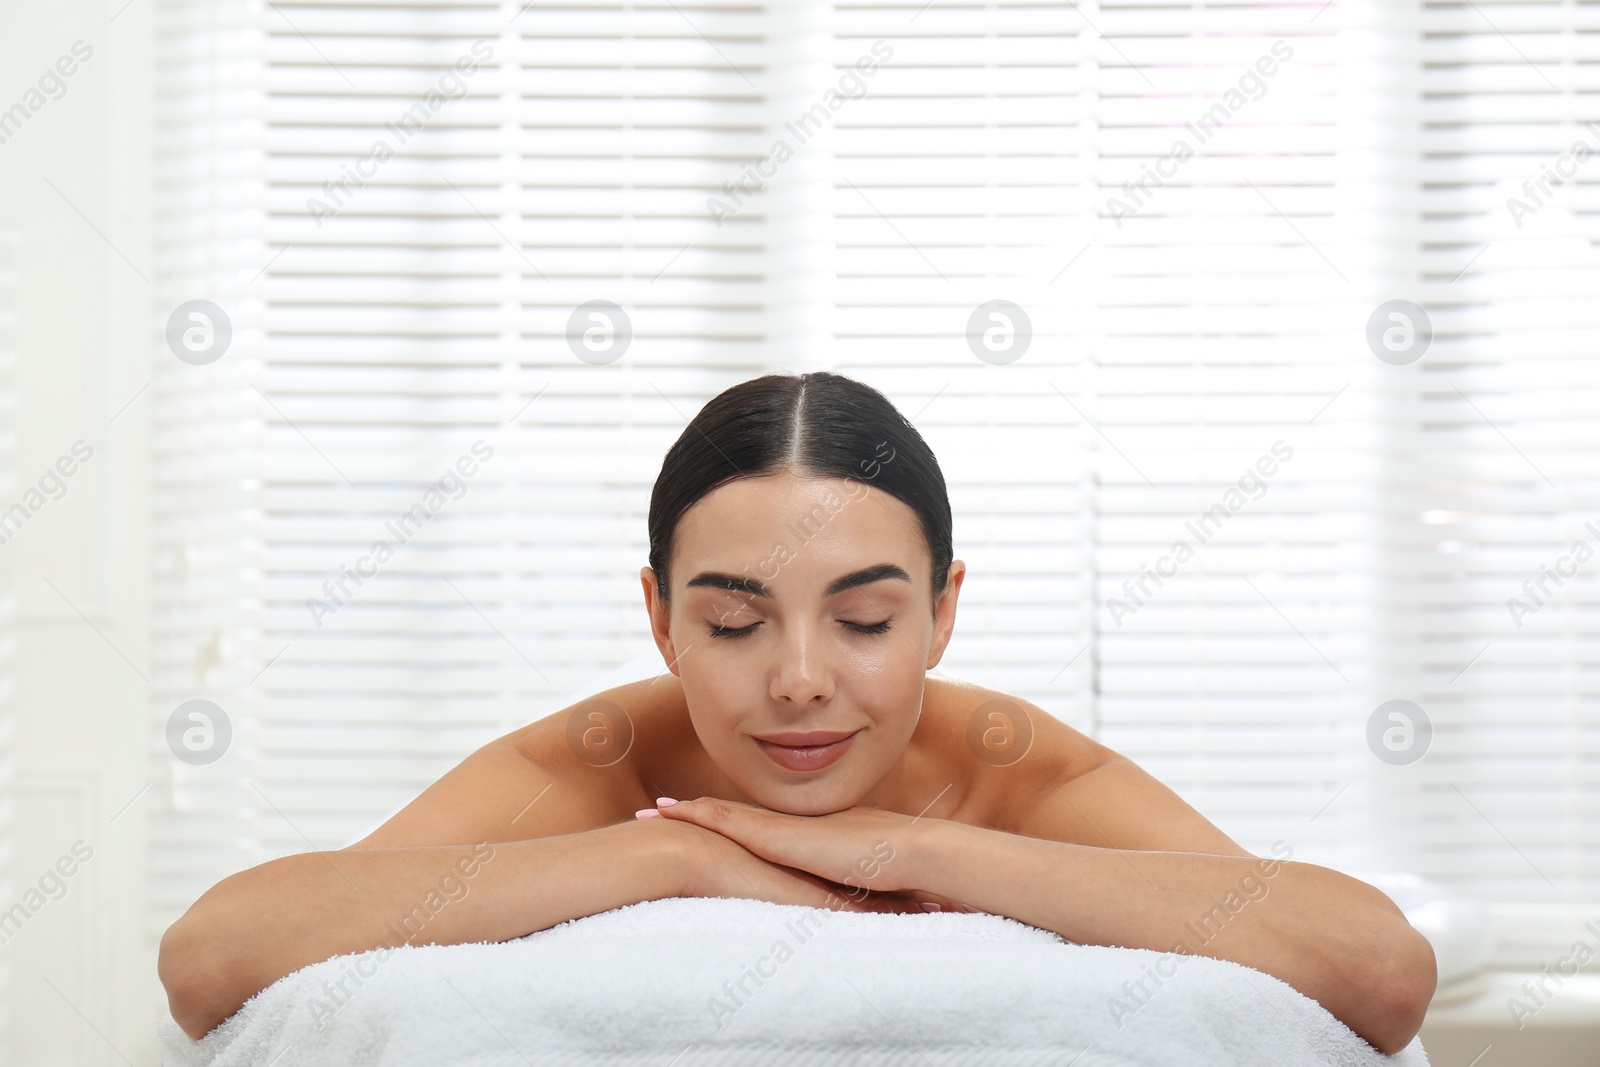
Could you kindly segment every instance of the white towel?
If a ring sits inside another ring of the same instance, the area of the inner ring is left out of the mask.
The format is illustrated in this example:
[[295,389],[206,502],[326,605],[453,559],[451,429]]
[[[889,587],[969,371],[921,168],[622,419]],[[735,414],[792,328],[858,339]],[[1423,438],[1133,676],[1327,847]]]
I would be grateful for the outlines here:
[[1419,1039],[1391,1058],[1380,1054],[1314,1001],[1266,973],[1209,957],[1169,957],[1155,951],[1080,945],[1006,917],[963,913],[908,914],[843,912],[741,899],[668,898],[615,909],[502,943],[407,947],[332,958],[287,976],[261,992],[200,1042],[191,1041],[166,1014],[160,1024],[165,1067],[437,1067],[442,1064],[640,1067],[791,1067],[984,1065],[988,1067],[1259,1067],[1263,1065],[1428,1065]]

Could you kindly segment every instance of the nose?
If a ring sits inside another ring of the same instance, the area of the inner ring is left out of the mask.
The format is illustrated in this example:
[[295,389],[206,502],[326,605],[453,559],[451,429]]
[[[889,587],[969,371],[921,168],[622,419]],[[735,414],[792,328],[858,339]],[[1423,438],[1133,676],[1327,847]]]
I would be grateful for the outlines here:
[[785,626],[783,640],[776,643],[778,659],[772,672],[769,694],[775,702],[789,702],[802,708],[813,702],[825,702],[833,696],[833,672],[819,635],[815,632],[813,623],[797,622]]

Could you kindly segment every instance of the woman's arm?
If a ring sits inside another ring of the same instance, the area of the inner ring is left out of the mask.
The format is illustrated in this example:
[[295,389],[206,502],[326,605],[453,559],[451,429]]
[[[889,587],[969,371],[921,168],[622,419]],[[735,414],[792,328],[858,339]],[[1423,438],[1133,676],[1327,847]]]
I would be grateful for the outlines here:
[[[337,955],[414,943],[449,944],[514,938],[570,920],[649,899],[700,894],[707,883],[730,886],[725,895],[825,907],[837,888],[811,875],[769,863],[726,841],[710,847],[706,831],[660,819],[632,819],[639,788],[625,762],[595,767],[568,746],[567,718],[591,705],[586,702],[540,720],[472,753],[367,837],[341,851],[304,853],[273,860],[224,879],[202,896],[163,936],[157,968],[175,1020],[196,1039],[233,1013],[252,995],[294,970]],[[606,691],[606,703],[644,723],[655,696],[647,680]],[[852,910],[911,910],[916,900],[872,897],[846,903]]]
[[[931,856],[912,856],[931,884],[921,886],[1056,932],[1073,941],[1224,958],[1273,975],[1317,1001],[1375,1047],[1388,1054],[1406,1046],[1419,1030],[1436,986],[1436,960],[1431,946],[1381,890],[1321,865],[1287,861],[1294,850],[1279,841],[1270,859],[1255,857],[1133,761],[1066,726],[1035,705],[1006,696],[1024,708],[1039,733],[1029,761],[1001,769],[1013,775],[1004,831],[936,821],[924,827]],[[1120,1021],[1159,992],[1159,978],[1108,1002],[1108,1011]],[[1157,965],[1168,978],[1186,958],[1178,954]]]
[[[1383,893],[1345,874],[1313,864],[1242,856],[1123,850],[1029,837],[944,820],[926,820],[908,858],[918,887],[1054,932],[1076,943],[1142,948],[1178,954],[1161,974],[1170,979],[1190,954],[1227,959],[1275,976],[1318,1002],[1382,1053],[1394,1054],[1418,1033],[1437,981],[1433,948]],[[1119,1022],[1160,994],[1158,978],[1115,993],[1107,1010]]]
[[632,820],[575,833],[501,842],[302,853],[276,859],[230,876],[206,892],[162,937],[157,968],[175,1021],[190,1036],[198,1040],[260,990],[297,969],[338,955],[406,944],[450,944],[511,939],[579,917],[646,900],[682,895],[685,828],[659,820]]
[[644,900],[678,894],[684,835],[635,825],[631,816],[640,788],[625,761],[596,766],[569,745],[569,719],[597,707],[645,722],[664,697],[646,681],[615,687],[481,746],[366,837],[340,851],[303,853],[270,861],[228,877],[202,895],[162,938],[157,966],[174,1018],[189,1036],[199,1038],[265,986],[301,967],[341,954],[412,943],[456,943],[517,937],[565,920]]

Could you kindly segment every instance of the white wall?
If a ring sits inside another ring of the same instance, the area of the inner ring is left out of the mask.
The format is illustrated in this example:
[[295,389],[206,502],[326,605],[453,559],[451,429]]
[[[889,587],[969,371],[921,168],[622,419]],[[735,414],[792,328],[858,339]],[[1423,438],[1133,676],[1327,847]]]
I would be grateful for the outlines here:
[[[0,502],[5,511],[81,439],[94,454],[66,480],[65,494],[42,505],[1,549],[14,569],[16,598],[14,840],[10,878],[0,910],[29,901],[28,892],[80,840],[93,851],[56,899],[33,895],[39,906],[0,949],[9,965],[9,1031],[0,1047],[0,1064],[157,1064],[153,1025],[162,998],[154,969],[154,938],[143,927],[144,813],[156,785],[149,785],[150,486],[148,382],[153,338],[148,55],[151,5],[120,0],[0,0],[0,114],[22,102],[21,128],[0,127],[0,229],[17,232],[15,293],[16,411],[13,494]],[[93,54],[34,112],[28,92],[80,40]]]

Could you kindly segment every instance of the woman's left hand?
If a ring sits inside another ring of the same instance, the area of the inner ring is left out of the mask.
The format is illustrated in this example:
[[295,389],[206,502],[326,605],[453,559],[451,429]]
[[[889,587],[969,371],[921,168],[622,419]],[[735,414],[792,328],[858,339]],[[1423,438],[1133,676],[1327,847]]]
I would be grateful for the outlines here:
[[663,817],[689,822],[723,835],[770,862],[808,872],[847,887],[879,892],[922,890],[915,861],[917,845],[933,821],[870,807],[854,807],[825,815],[808,816],[783,813],[735,801],[704,797],[656,807]]

